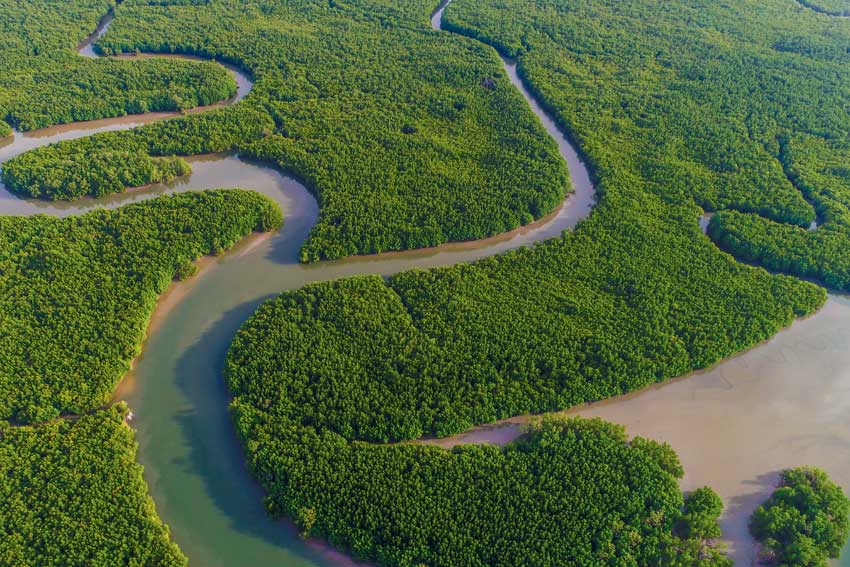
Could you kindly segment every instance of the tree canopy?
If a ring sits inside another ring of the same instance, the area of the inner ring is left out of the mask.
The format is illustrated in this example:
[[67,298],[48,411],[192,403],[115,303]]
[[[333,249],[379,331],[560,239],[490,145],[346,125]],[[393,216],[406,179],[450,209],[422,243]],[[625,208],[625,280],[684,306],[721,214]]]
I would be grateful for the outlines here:
[[[639,0],[578,2],[510,0],[499,2],[456,0],[446,11],[443,24],[456,31],[480,39],[519,59],[519,70],[534,90],[556,110],[564,124],[593,161],[601,178],[641,186],[670,203],[691,199],[707,211],[723,211],[712,220],[711,236],[726,250],[767,267],[846,289],[850,252],[847,224],[839,220],[849,203],[844,163],[850,150],[850,118],[845,110],[850,98],[850,19],[826,17],[796,2],[744,0],[734,3]],[[804,232],[817,219],[818,231]]]
[[803,467],[783,471],[779,486],[765,503],[758,508],[751,517],[750,528],[753,536],[761,545],[761,558],[769,564],[784,567],[827,567],[827,558],[837,558],[850,533],[850,501],[839,486],[832,482],[824,471],[814,468]]
[[[683,500],[676,482],[682,471],[673,449],[639,437],[629,442],[622,428],[597,420],[544,421],[532,427],[526,436],[503,448],[487,445],[465,445],[448,451],[439,447],[407,444],[381,445],[352,441],[330,431],[252,407],[249,398],[238,394],[233,406],[238,431],[245,440],[251,467],[269,493],[266,503],[271,514],[287,514],[296,521],[304,536],[320,536],[357,558],[382,565],[405,567],[440,565],[445,567],[604,565],[623,567],[731,567],[721,549],[697,535],[685,536],[673,530],[682,518]],[[718,510],[689,510],[687,522],[716,526]]]
[[13,427],[0,420],[0,529],[0,564],[11,566],[70,567],[113,567],[117,565],[155,567],[185,567],[186,559],[170,540],[168,528],[157,517],[142,474],[142,467],[135,462],[136,447],[132,431],[124,422],[128,409],[123,405],[116,406],[71,420],[60,420],[34,427]]
[[0,216],[0,349],[0,417],[25,422],[40,422],[64,413],[80,414],[107,402],[117,381],[128,371],[130,362],[139,352],[146,326],[158,298],[178,273],[186,273],[186,265],[203,255],[223,251],[254,230],[266,231],[279,227],[282,215],[275,202],[254,192],[220,190],[161,197],[111,210],[96,210],[83,215],[61,219],[40,215],[29,217]]
[[[262,306],[235,338],[227,361],[227,379],[234,397],[232,410],[253,470],[267,489],[269,510],[295,518],[308,533],[318,533],[358,556],[392,565],[416,565],[418,554],[451,549],[451,534],[464,533],[462,524],[421,548],[405,511],[426,509],[434,495],[403,479],[425,461],[466,457],[466,451],[510,455],[512,449],[465,448],[446,454],[398,442],[459,432],[473,425],[530,412],[544,412],[625,393],[710,364],[768,338],[793,319],[820,308],[826,293],[815,285],[740,264],[718,250],[698,229],[700,209],[732,211],[804,228],[820,215],[787,166],[787,142],[805,134],[823,139],[844,134],[848,119],[840,103],[850,98],[841,54],[827,49],[834,38],[850,34],[803,7],[782,2],[747,2],[734,6],[711,2],[552,2],[455,0],[444,15],[450,29],[486,42],[518,60],[521,75],[579,145],[591,167],[600,199],[592,215],[560,239],[466,265],[317,284],[286,293]],[[717,495],[698,491],[666,529],[701,540],[716,537]],[[657,545],[636,563],[678,565],[728,559],[682,544],[671,558]],[[466,502],[486,501],[500,469],[476,462],[480,480]],[[486,549],[466,557],[439,556],[445,564],[487,564]],[[606,555],[583,561],[602,565],[611,557],[627,565],[618,541]],[[445,499],[462,482],[452,479],[443,483]],[[536,539],[549,545],[572,534]],[[531,546],[513,530],[508,540]],[[350,511],[352,498],[364,513]],[[475,525],[477,511],[463,517]],[[380,480],[385,474],[404,487]],[[807,42],[791,41],[794,32]]]
[[[66,143],[61,150],[43,147],[8,163],[7,184],[20,194],[69,199],[88,193],[89,187],[116,192],[144,177],[151,168],[150,158],[210,151],[207,139],[220,140],[215,149],[238,149],[242,155],[273,163],[302,179],[321,202],[320,217],[301,253],[305,261],[436,245],[449,241],[478,239],[519,227],[554,210],[569,190],[568,174],[554,144],[505,74],[497,54],[477,42],[433,31],[428,26],[429,3],[362,0],[342,3],[314,0],[292,3],[271,3],[264,0],[213,0],[206,4],[155,5],[127,0],[115,9],[116,16],[105,36],[95,45],[105,53],[143,51],[192,54],[230,62],[249,72],[256,82],[250,95],[232,109],[149,126],[133,131]],[[92,155],[98,158],[85,166],[85,174],[69,171],[68,156]],[[77,183],[73,192],[59,188],[84,176],[97,181]],[[180,138],[181,144],[161,144],[162,139]],[[118,156],[141,153],[130,162]],[[127,176],[113,175],[119,164]]]
[[[848,23],[785,0],[742,0],[732,5],[708,0],[454,0],[444,19],[455,35],[428,29],[429,5],[418,0],[350,0],[162,2],[126,0],[98,49],[106,53],[140,50],[201,55],[236,63],[257,79],[252,95],[233,108],[60,144],[26,153],[4,167],[7,184],[20,194],[52,198],[100,195],[180,171],[179,155],[233,148],[299,175],[318,196],[322,214],[302,252],[305,261],[478,238],[516,227],[550,211],[568,191],[566,171],[555,147],[507,79],[492,48],[515,57],[524,80],[580,147],[596,182],[600,203],[577,229],[547,243],[466,265],[310,285],[266,302],[240,331],[227,357],[227,382],[234,396],[232,412],[252,469],[266,488],[270,512],[295,518],[303,531],[383,565],[508,565],[727,565],[721,551],[705,543],[716,536],[717,496],[701,490],[684,500],[675,483],[682,470],[672,449],[599,422],[545,422],[508,447],[465,447],[449,451],[405,442],[523,413],[547,411],[625,393],[710,364],[759,342],[823,304],[825,291],[806,282],[737,263],[702,234],[696,222],[703,210],[717,211],[709,233],[723,248],[770,266],[785,256],[792,261],[774,268],[844,284],[844,209],[849,203],[840,161],[849,149]],[[22,420],[36,420],[98,404],[135,352],[156,293],[195,256],[227,246],[248,231],[280,222],[273,211],[247,195],[238,215],[167,200],[119,213],[95,213],[71,221],[6,219],[9,318],[0,334],[0,369],[13,368],[0,384],[0,408]],[[54,334],[59,322],[83,348],[70,360]],[[175,231],[186,248],[148,247]],[[56,303],[58,292],[84,305]]]
[[797,0],[803,5],[817,12],[832,16],[846,17],[850,16],[850,3],[846,0]]
[[[79,56],[75,49],[95,28],[102,17],[115,6],[114,0],[78,0],[59,4],[50,0],[5,1],[0,6],[0,119],[21,130],[30,130],[57,124],[157,111],[175,111],[218,102],[236,93],[236,83],[225,68],[212,62],[194,62],[171,59],[141,59],[137,60],[89,59]],[[0,137],[6,135],[5,126],[0,126]]]

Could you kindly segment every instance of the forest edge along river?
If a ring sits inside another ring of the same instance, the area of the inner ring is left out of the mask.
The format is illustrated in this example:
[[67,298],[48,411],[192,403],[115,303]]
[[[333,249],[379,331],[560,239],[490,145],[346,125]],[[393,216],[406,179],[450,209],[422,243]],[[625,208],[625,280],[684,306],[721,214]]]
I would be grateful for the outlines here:
[[[161,518],[170,526],[173,537],[193,565],[279,565],[296,566],[352,564],[348,558],[319,542],[303,542],[290,523],[269,519],[262,504],[262,491],[249,474],[227,411],[229,397],[222,379],[223,359],[235,332],[262,301],[285,290],[298,288],[311,282],[361,274],[392,274],[408,268],[442,266],[470,261],[559,236],[589,214],[594,202],[594,190],[586,170],[576,153],[551,120],[534,104],[534,109],[568,161],[574,191],[555,212],[516,230],[483,240],[445,244],[435,248],[357,257],[305,265],[298,262],[300,248],[318,217],[318,203],[302,184],[274,169],[230,154],[189,157],[193,172],[166,185],[155,185],[102,198],[65,202],[20,200],[0,187],[0,213],[70,215],[101,207],[114,207],[166,193],[221,187],[237,187],[259,191],[280,203],[286,223],[279,233],[248,238],[223,256],[203,260],[203,270],[193,278],[173,285],[161,299],[152,317],[147,341],[132,370],[118,386],[116,397],[127,401],[136,417],[132,422],[139,445],[138,459],[145,468],[145,477]],[[15,135],[13,141],[0,148],[0,163],[36,147],[101,131],[124,129],[174,116],[165,112],[59,126]],[[81,49],[85,50],[108,29],[109,13]],[[250,88],[250,80],[235,69],[243,97]],[[529,98],[512,69],[508,77]]]
[[[478,259],[559,235],[589,213],[594,201],[589,175],[571,145],[522,85],[513,62],[506,62],[506,72],[554,138],[568,163],[575,192],[558,211],[521,229],[482,241],[449,244],[436,248],[300,265],[298,251],[318,215],[318,204],[302,184],[274,169],[229,155],[189,157],[194,173],[166,185],[158,185],[98,199],[63,203],[21,200],[1,191],[0,213],[72,215],[101,206],[113,207],[165,193],[228,186],[257,190],[275,199],[284,210],[285,226],[276,234],[248,239],[223,256],[204,260],[204,268],[196,277],[173,285],[157,306],[143,352],[117,392],[134,410],[140,459],[158,512],[193,565],[208,567],[223,565],[284,565],[291,567],[352,564],[350,560],[319,542],[302,541],[290,523],[268,519],[262,504],[262,491],[248,472],[227,411],[228,394],[220,371],[233,334],[261,302],[276,294],[311,282],[367,273],[388,275],[407,268],[441,266]],[[728,510],[722,523],[739,565],[748,565],[753,551],[746,533],[746,519],[756,504],[770,492],[778,469],[806,463],[825,468],[842,486],[850,487],[850,415],[847,411],[850,390],[850,300],[833,295],[818,314],[794,324],[767,343],[709,369],[617,399],[575,409],[567,413],[599,416],[627,426],[628,432],[670,442],[686,469],[683,489],[709,484],[723,496]],[[158,113],[69,125],[21,134],[0,148],[0,162],[36,146],[106,130],[124,129],[171,116]],[[484,426],[460,437],[466,442],[503,441],[516,434],[516,424]],[[435,12],[432,23],[440,29],[443,5]],[[93,41],[109,27],[105,20]]]

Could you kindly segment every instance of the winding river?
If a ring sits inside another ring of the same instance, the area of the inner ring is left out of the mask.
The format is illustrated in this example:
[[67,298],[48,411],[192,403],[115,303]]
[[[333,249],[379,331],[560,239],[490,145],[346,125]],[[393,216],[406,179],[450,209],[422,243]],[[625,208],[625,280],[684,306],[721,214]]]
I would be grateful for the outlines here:
[[[0,214],[77,214],[96,207],[114,207],[166,193],[232,186],[257,190],[280,203],[286,223],[279,233],[248,238],[222,257],[204,259],[198,276],[176,284],[162,297],[151,322],[143,352],[116,391],[116,399],[126,399],[136,416],[133,422],[139,446],[139,458],[160,516],[171,528],[173,537],[194,565],[207,567],[256,565],[297,567],[352,564],[350,560],[319,542],[303,542],[287,522],[268,519],[263,508],[261,490],[248,473],[227,412],[228,397],[222,377],[223,360],[233,334],[262,301],[284,290],[298,288],[310,282],[360,274],[392,274],[408,268],[441,266],[474,260],[558,236],[588,215],[594,203],[594,191],[586,169],[570,144],[524,89],[512,65],[507,70],[511,82],[521,90],[567,160],[575,193],[555,212],[520,229],[485,240],[447,244],[436,248],[359,257],[308,265],[298,263],[298,253],[318,215],[318,203],[301,183],[269,167],[246,161],[234,155],[216,155],[188,158],[194,172],[185,178],[96,200],[68,202],[27,201],[18,199],[0,185]],[[0,163],[33,148],[102,131],[125,129],[173,115],[166,112],[59,126],[28,133],[16,133],[14,139],[0,148]],[[108,29],[111,13],[102,21],[92,38],[80,46],[83,54],[94,55],[89,45]],[[232,67],[240,88],[236,100],[250,92],[250,79]]]
[[[514,64],[506,60],[505,69],[512,83],[521,91],[567,159],[575,192],[557,212],[515,231],[482,241],[450,244],[432,249],[359,257],[308,265],[298,263],[298,251],[318,215],[317,202],[299,182],[273,169],[226,154],[189,158],[194,172],[186,178],[101,199],[62,203],[18,200],[0,185],[0,214],[75,214],[100,206],[113,207],[165,193],[225,186],[250,187],[278,201],[287,221],[279,233],[248,238],[222,257],[204,259],[198,276],[176,284],[163,296],[153,317],[143,352],[115,394],[128,402],[134,412],[140,458],[158,512],[193,565],[206,567],[255,565],[295,567],[349,565],[353,562],[318,542],[303,542],[287,522],[269,520],[262,506],[262,491],[249,475],[227,413],[228,398],[221,371],[226,350],[235,331],[262,301],[284,290],[298,288],[310,282],[366,273],[391,274],[407,268],[439,266],[474,260],[559,235],[588,214],[595,200],[588,172],[569,143],[520,82]],[[780,467],[809,463],[824,467],[839,482],[850,488],[850,300],[832,295],[821,313],[796,323],[765,344],[709,370],[625,397],[589,406],[569,413],[599,416],[626,425],[630,432],[670,442],[679,454],[687,471],[683,489],[710,483],[728,503],[723,529],[731,539],[738,565],[750,565],[752,549],[746,535],[746,518],[756,503],[768,493]],[[171,116],[159,113],[62,126],[14,136],[11,142],[0,141],[0,163],[28,149],[101,131],[123,129]],[[452,440],[503,442],[517,436],[517,420],[483,427]],[[250,79],[232,67],[240,87],[236,100],[250,92]],[[443,6],[434,15],[431,25],[440,30]],[[110,14],[91,40],[107,30]],[[90,42],[80,48],[91,56]]]

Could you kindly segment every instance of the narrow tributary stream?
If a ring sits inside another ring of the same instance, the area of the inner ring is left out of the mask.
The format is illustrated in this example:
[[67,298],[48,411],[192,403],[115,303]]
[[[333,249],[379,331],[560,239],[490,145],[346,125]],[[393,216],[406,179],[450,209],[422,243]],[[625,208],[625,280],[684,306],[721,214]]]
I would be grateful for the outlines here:
[[[439,266],[474,260],[556,236],[588,214],[594,202],[589,176],[573,148],[520,82],[513,63],[506,61],[505,71],[560,146],[576,191],[557,212],[517,231],[482,241],[446,245],[436,249],[376,255],[308,265],[297,263],[298,251],[318,215],[317,203],[300,183],[270,168],[225,155],[191,158],[193,174],[166,186],[156,186],[102,199],[60,204],[17,200],[0,187],[0,214],[73,214],[99,206],[115,206],[169,192],[231,186],[257,190],[275,199],[283,208],[286,224],[278,234],[250,238],[222,257],[206,260],[199,276],[174,285],[160,301],[142,354],[115,396],[127,400],[135,413],[139,455],[157,510],[194,566],[204,567],[249,565],[298,567],[351,564],[350,560],[319,542],[302,542],[287,522],[269,520],[262,507],[262,491],[249,475],[227,413],[228,396],[222,378],[223,359],[234,332],[264,299],[311,282],[367,273],[391,274],[407,268]],[[840,483],[850,488],[850,299],[832,296],[821,313],[795,324],[767,343],[707,370],[635,394],[569,412],[602,417],[627,426],[630,432],[670,442],[679,454],[687,471],[683,489],[710,483],[725,499],[728,511],[723,530],[730,536],[738,565],[749,565],[753,549],[746,535],[746,516],[769,491],[779,468],[801,464],[822,466]],[[0,147],[0,162],[34,147],[103,130],[124,129],[169,115],[147,115],[56,127],[22,135]],[[477,429],[460,440],[502,442],[516,436],[516,424],[508,423]],[[238,74],[241,96],[251,89],[248,77]],[[440,29],[443,5],[435,14],[431,24]]]
[[[449,244],[433,249],[374,255],[308,265],[298,263],[298,252],[318,214],[318,205],[303,185],[269,167],[245,161],[234,155],[218,155],[189,158],[194,173],[170,184],[154,186],[100,199],[61,203],[19,200],[0,186],[0,214],[75,214],[101,206],[113,207],[165,193],[219,187],[240,187],[259,191],[278,201],[284,211],[285,227],[277,234],[251,237],[224,256],[205,260],[198,276],[172,286],[159,303],[148,331],[149,337],[131,373],[120,384],[115,398],[127,400],[134,413],[140,459],[158,512],[193,565],[203,567],[256,565],[293,567],[349,564],[350,560],[319,542],[302,542],[287,522],[268,519],[262,505],[262,492],[245,468],[243,455],[227,413],[228,397],[222,377],[223,357],[236,330],[262,301],[277,293],[313,282],[360,274],[392,274],[408,268],[441,266],[470,261],[558,236],[589,214],[594,202],[593,188],[586,169],[563,135],[525,91],[512,67],[507,69],[511,82],[520,88],[568,161],[574,192],[556,212],[518,230],[481,241]],[[68,125],[22,134],[0,147],[0,163],[24,151],[53,142],[84,136],[99,131],[123,129],[171,116],[160,113]],[[241,87],[239,99],[250,90],[250,79],[232,68]],[[108,29],[110,14],[98,27],[92,42]],[[80,47],[85,54],[93,54],[87,41]]]

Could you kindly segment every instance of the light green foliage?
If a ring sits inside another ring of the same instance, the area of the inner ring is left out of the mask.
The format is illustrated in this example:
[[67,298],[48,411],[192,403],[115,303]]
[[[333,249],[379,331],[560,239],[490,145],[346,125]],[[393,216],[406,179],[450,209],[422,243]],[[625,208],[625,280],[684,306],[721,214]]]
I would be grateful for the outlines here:
[[104,132],[90,137],[56,143],[33,152],[27,152],[3,164],[3,182],[11,192],[27,197],[36,197],[51,200],[72,200],[85,195],[99,197],[133,187],[171,180],[190,171],[189,165],[182,159],[174,157],[154,158],[150,154],[170,156],[220,152],[230,149],[243,136],[260,138],[275,125],[267,115],[242,106],[224,108],[199,115],[150,124],[147,128],[128,132]]
[[[555,146],[516,89],[511,86],[494,51],[477,42],[430,30],[428,24],[429,2],[362,0],[351,2],[316,0],[277,4],[262,0],[214,0],[204,6],[157,6],[129,0],[116,8],[116,19],[98,45],[106,52],[134,50],[187,53],[233,62],[255,78],[253,93],[238,105],[263,115],[270,126],[258,131],[248,128],[226,139],[244,155],[275,163],[303,179],[321,201],[321,215],[301,253],[304,261],[366,253],[430,246],[449,241],[478,239],[518,227],[555,209],[569,189],[568,175]],[[108,137],[109,151],[139,151],[155,156],[187,154],[206,145],[200,131],[180,146],[162,147],[158,139],[173,136],[203,120],[214,134],[227,114],[213,116],[197,116]],[[11,181],[20,193],[48,195],[65,180],[54,173],[64,167],[65,154],[85,154],[91,141],[70,142],[61,153],[46,147],[12,162],[27,186]],[[86,175],[97,176],[111,165],[97,160]],[[120,188],[110,183],[110,192]]]
[[12,130],[10,126],[5,122],[1,120],[0,121],[0,139],[11,135],[12,134]]
[[783,567],[827,567],[827,558],[836,558],[850,533],[850,501],[839,486],[830,480],[824,471],[813,468],[805,467],[783,471],[779,486],[767,501],[755,511],[751,519],[750,529],[755,539],[761,543],[761,556],[768,563]]
[[[829,273],[850,267],[849,228],[826,225],[831,233],[813,236],[781,223],[807,228],[816,215],[850,206],[850,194],[845,188],[837,195],[832,190],[844,173],[828,173],[844,166],[850,147],[850,117],[845,110],[850,96],[850,23],[842,18],[828,18],[787,0],[744,0],[732,4],[705,0],[694,2],[592,0],[588,2],[457,0],[447,9],[445,21],[456,30],[488,42],[519,58],[520,70],[537,92],[556,110],[581,146],[591,157],[606,188],[608,180],[634,185],[636,180],[669,203],[691,198],[707,210],[733,209],[716,217],[711,234],[722,241],[727,230],[735,233],[727,250],[791,273],[815,277],[828,283],[847,278]],[[830,179],[809,175],[818,168]]]
[[817,12],[831,16],[850,17],[850,1],[846,0],[797,0],[803,5]]
[[681,533],[686,537],[707,540],[719,538],[721,534],[718,520],[723,508],[722,500],[710,487],[703,487],[691,493],[685,499],[685,504],[680,524]]
[[[621,394],[713,363],[773,335],[796,317],[820,307],[825,294],[814,286],[737,265],[715,251],[708,241],[698,248],[685,238],[673,240],[664,225],[640,225],[675,254],[658,257],[656,247],[640,247],[633,240],[620,241],[591,221],[581,231],[546,244],[467,265],[428,271],[412,270],[389,278],[365,277],[318,284],[284,294],[260,308],[236,339],[233,366],[263,377],[260,382],[239,384],[271,403],[281,391],[292,403],[279,406],[277,411],[309,412],[311,421],[345,435],[372,440],[411,439],[426,433],[447,435],[481,423],[525,413],[547,411]],[[678,258],[688,256],[694,264],[687,272],[676,268]],[[602,290],[587,282],[606,282]]]
[[162,197],[112,210],[97,210],[80,216],[61,219],[44,216],[24,217],[0,216],[0,336],[0,416],[26,422],[39,422],[63,413],[82,413],[107,402],[117,381],[127,372],[131,360],[139,353],[146,325],[159,296],[175,276],[185,273],[185,264],[203,255],[223,251],[254,230],[271,230],[281,224],[281,211],[270,199],[249,191],[210,191]]
[[70,567],[113,567],[117,565],[155,567],[180,567],[186,565],[186,559],[169,539],[169,530],[157,517],[142,476],[142,468],[135,461],[136,447],[131,429],[123,423],[127,408],[119,405],[72,421],[60,420],[35,427],[11,427],[0,421],[0,519],[0,564],[9,566]]
[[[432,447],[375,444],[454,433],[477,423],[604,398],[700,368],[754,344],[823,304],[825,293],[813,285],[737,264],[699,233],[695,203],[709,209],[730,208],[805,227],[816,212],[788,175],[779,141],[802,133],[839,143],[850,122],[839,102],[848,98],[846,29],[785,0],[716,2],[456,0],[445,16],[452,27],[519,57],[520,72],[581,146],[597,181],[601,203],[577,230],[549,243],[464,266],[312,285],[270,301],[240,330],[227,360],[227,379],[234,396],[233,413],[253,470],[269,492],[269,510],[298,520],[302,530],[383,565],[508,565],[727,565],[720,551],[689,535],[714,535],[717,504],[707,493],[693,498],[685,509],[674,479],[682,470],[671,450],[648,441],[626,443],[621,430],[599,423],[545,424],[508,448],[466,447],[449,452]],[[208,146],[200,132],[218,134],[229,117],[255,112],[252,131],[219,137],[245,154],[272,161],[304,178],[320,198],[322,215],[303,251],[305,260],[427,245],[499,232],[551,210],[566,190],[566,177],[553,145],[506,80],[494,52],[475,41],[427,29],[429,6],[420,1],[318,0],[295,3],[213,0],[206,6],[157,6],[128,0],[100,47],[107,52],[138,49],[199,54],[236,62],[258,79],[252,96],[232,109],[35,151],[15,175],[22,187],[47,187],[54,193],[75,174],[58,166],[70,155],[132,151],[161,158]],[[99,171],[117,167],[115,158],[97,161]],[[179,257],[168,265],[170,277],[185,264]]]
[[236,93],[236,83],[223,67],[210,62],[193,62],[159,59],[127,61],[85,59],[74,52],[76,45],[92,32],[100,19],[115,3],[111,0],[80,0],[59,3],[48,0],[16,0],[0,3],[0,118],[22,130],[29,130],[56,124],[141,113],[151,111],[181,110],[222,100]]
[[[668,559],[681,559],[680,548],[700,547],[698,541],[676,537],[671,531],[679,516],[682,499],[675,476],[654,458],[656,453],[639,450],[628,443],[621,427],[596,420],[545,421],[533,427],[529,434],[504,448],[484,445],[459,447],[451,451],[431,446],[403,444],[386,446],[352,441],[304,420],[292,419],[252,407],[253,397],[237,390],[233,408],[238,430],[245,440],[252,469],[269,492],[266,504],[272,514],[287,514],[296,519],[306,535],[321,536],[360,559],[388,566],[545,566],[582,565],[629,567],[669,567]],[[704,563],[678,563],[682,565],[727,565]]]
[[725,211],[712,218],[708,232],[721,248],[734,254],[743,260],[762,264],[767,268],[821,281],[832,289],[850,290],[850,258],[847,254],[848,242],[847,233],[826,228],[811,231],[798,227],[776,223],[762,218],[731,211]]
[[[405,272],[389,278],[353,278],[287,292],[262,306],[236,336],[227,361],[227,380],[235,397],[233,412],[253,469],[269,492],[269,510],[299,518],[309,509],[317,514],[311,532],[384,565],[488,565],[487,549],[515,545],[537,560],[530,538],[553,551],[563,539],[582,549],[567,533],[506,537],[481,549],[465,543],[475,554],[432,557],[467,526],[441,517],[428,525],[452,527],[435,535],[439,544],[415,546],[415,532],[400,541],[393,536],[418,520],[434,498],[453,498],[455,489],[464,491],[462,511],[490,497],[489,487],[500,486],[500,468],[487,461],[513,455],[514,448],[461,448],[447,454],[436,449],[374,443],[449,435],[477,424],[524,413],[558,409],[627,392],[708,365],[766,339],[799,316],[815,311],[826,298],[822,288],[735,263],[699,232],[695,202],[709,208],[733,207],[804,226],[814,218],[815,210],[786,176],[777,139],[784,124],[798,122],[813,131],[846,121],[845,113],[812,114],[811,101],[823,102],[822,92],[808,83],[788,104],[771,102],[786,83],[784,64],[804,57],[757,47],[750,35],[765,27],[740,25],[738,11],[712,2],[694,9],[682,2],[548,2],[456,0],[445,15],[456,29],[481,38],[518,57],[522,74],[579,143],[592,168],[601,198],[592,215],[560,239],[467,265]],[[601,555],[574,564],[730,565],[722,550],[707,542],[717,536],[718,501],[713,493],[698,491],[680,516],[645,514],[643,524],[671,521],[682,541],[639,539],[647,556],[625,557],[636,544],[629,537],[596,543]],[[629,451],[651,460],[669,476],[682,472],[670,448],[636,441]],[[477,454],[475,491],[459,480],[430,471],[451,471],[452,461]],[[557,444],[530,442],[529,454],[559,455]],[[746,6],[782,12],[776,1]],[[795,24],[790,11],[784,25],[812,26],[812,18]],[[826,59],[807,64],[842,71]],[[748,97],[751,77],[764,89]],[[563,495],[561,486],[546,485],[553,498]],[[506,564],[524,564],[505,550]],[[554,554],[546,556],[555,564],[571,564]],[[428,481],[406,480],[421,470]],[[348,506],[371,511],[357,516]],[[836,80],[837,97],[847,87]]]
[[[435,553],[465,529],[441,516],[429,526],[450,526],[436,535],[439,544],[412,547],[416,537],[384,540],[426,515],[431,497],[453,498],[455,488],[465,495],[452,510],[463,510],[471,502],[489,502],[487,488],[495,482],[493,467],[475,460],[466,471],[477,471],[475,489],[424,471],[422,483],[408,484],[408,474],[426,465],[445,471],[447,458],[440,450],[364,444],[455,433],[476,424],[523,413],[551,410],[622,393],[711,362],[769,336],[798,314],[809,312],[824,300],[821,289],[737,265],[715,253],[709,243],[694,263],[706,263],[706,275],[682,288],[689,278],[660,278],[675,272],[656,257],[632,257],[632,263],[618,269],[599,258],[624,256],[592,233],[584,240],[575,235],[531,249],[455,268],[402,273],[386,282],[377,276],[310,285],[264,304],[237,334],[226,362],[227,381],[235,398],[233,411],[254,471],[270,493],[270,511],[300,518],[302,508],[313,508],[319,516],[312,533],[328,537],[332,543],[387,565],[415,565],[420,553]],[[630,536],[612,543],[597,560],[615,565],[728,565],[721,551],[692,538],[679,542],[656,539],[644,543],[653,562],[623,557],[634,543]],[[671,478],[682,473],[672,449],[647,441],[634,441],[630,452],[651,460]],[[488,555],[437,557],[436,564],[487,565]],[[604,272],[610,285],[600,294],[577,278]],[[568,534],[528,535],[549,551]],[[654,279],[636,280],[626,276],[639,266]],[[511,546],[520,536],[510,528],[504,542],[486,547]],[[529,539],[520,538],[517,549],[536,558]],[[746,304],[745,314],[738,314],[739,303],[714,299],[717,292]],[[707,292],[699,302],[684,301],[698,290]],[[376,511],[357,516],[348,506]],[[521,555],[505,551],[506,565]],[[736,278],[717,277],[733,268]],[[693,519],[694,530],[707,526]],[[390,480],[371,480],[386,473]],[[545,555],[558,565],[558,555]]]
[[850,146],[808,135],[800,135],[790,139],[780,139],[781,159],[791,180],[814,206],[818,215],[817,231],[774,222],[758,216],[729,211],[718,213],[711,221],[708,232],[720,247],[747,261],[760,263],[773,270],[818,280],[833,289],[850,290],[850,254],[848,250],[850,229]]
[[[108,150],[89,154],[77,153],[77,149],[60,163],[46,163],[37,155],[29,154],[3,167],[5,185],[12,192],[28,198],[42,197],[51,200],[71,200],[83,196],[102,197],[128,186],[139,187],[155,183],[164,183],[189,173],[191,169],[188,163],[177,157],[153,158],[142,152]],[[59,154],[68,145],[61,143],[51,148],[53,155]]]

